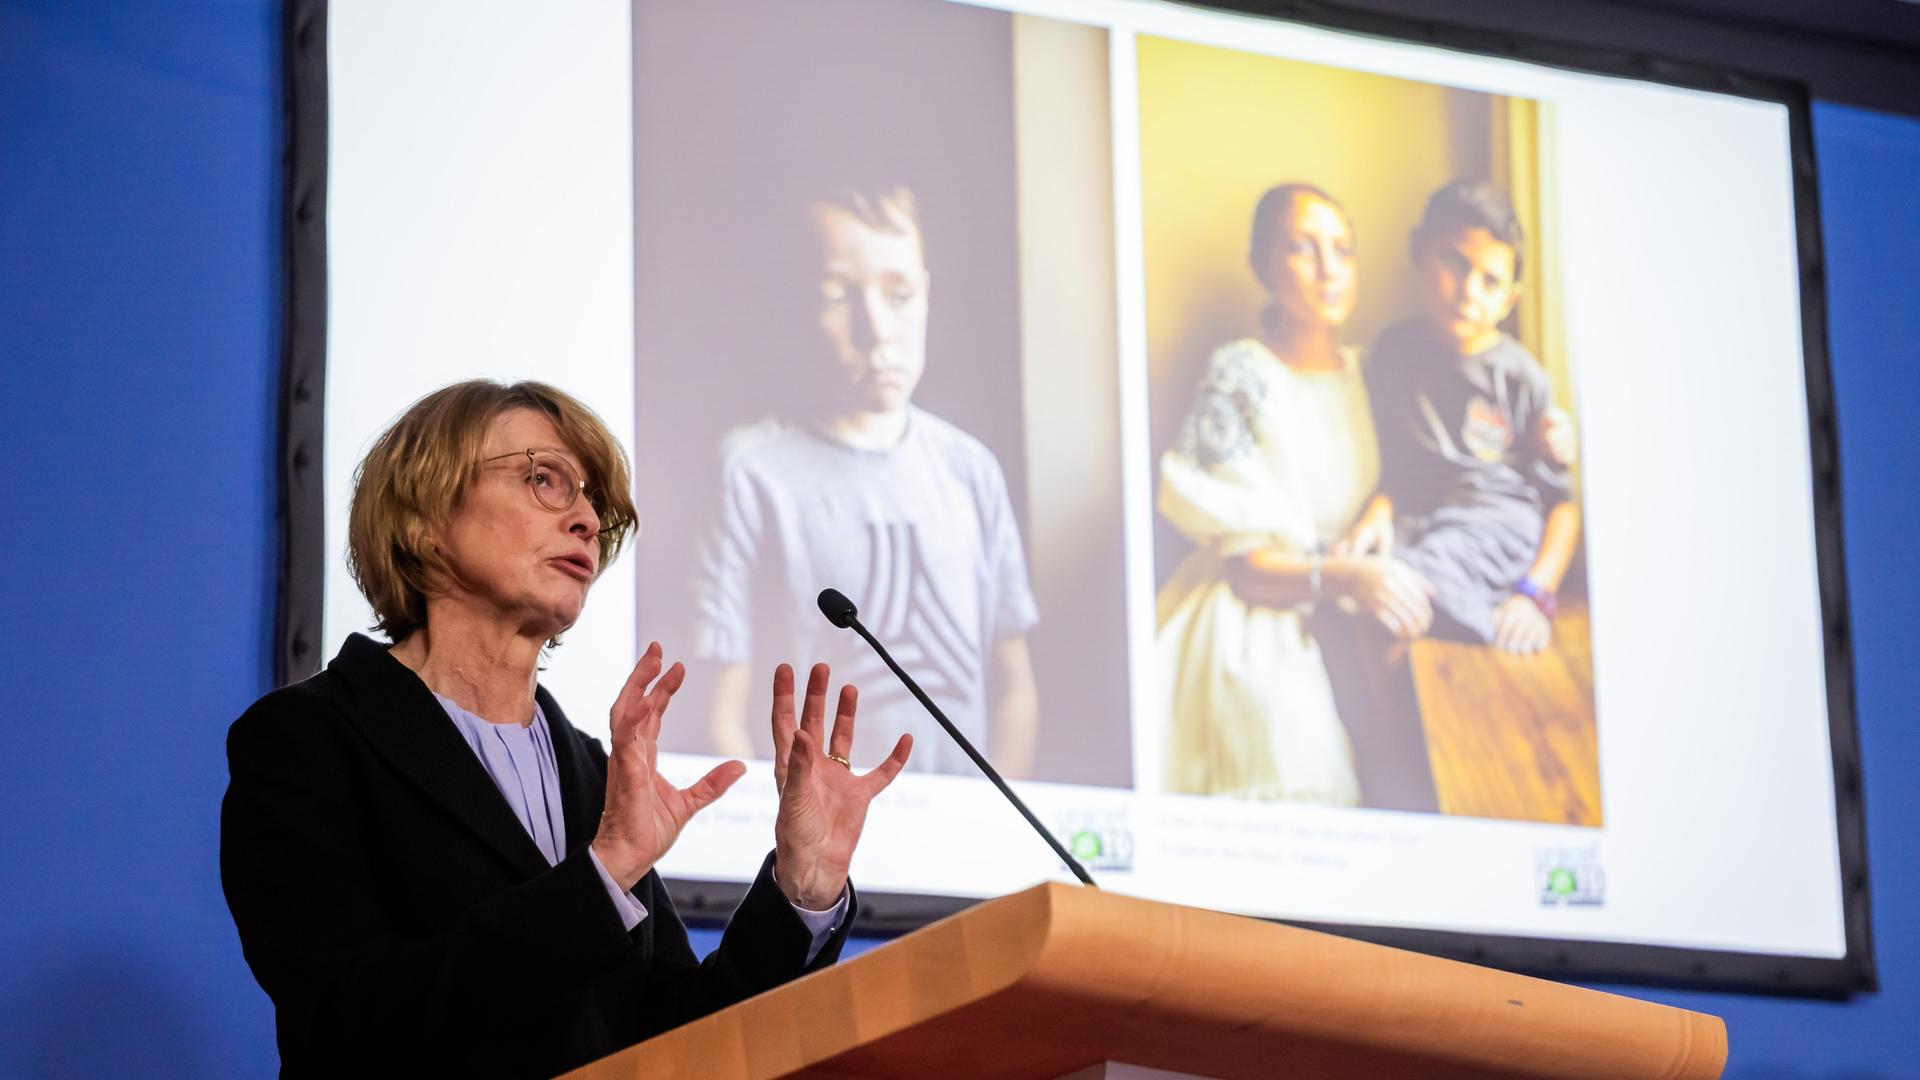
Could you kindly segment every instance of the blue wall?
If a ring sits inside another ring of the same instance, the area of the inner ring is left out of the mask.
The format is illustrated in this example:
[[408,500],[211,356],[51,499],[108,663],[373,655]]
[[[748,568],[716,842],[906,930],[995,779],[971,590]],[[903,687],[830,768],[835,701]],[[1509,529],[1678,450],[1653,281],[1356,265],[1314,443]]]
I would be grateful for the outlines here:
[[[0,1076],[259,1076],[274,1069],[270,1008],[243,965],[218,887],[216,852],[225,724],[270,684],[278,261],[278,5],[260,0],[68,5],[0,0],[0,457],[12,482],[0,506],[0,738]],[[1910,722],[1920,678],[1906,658],[1920,648],[1920,588],[1903,557],[1920,525],[1905,485],[1920,469],[1904,406],[1920,398],[1920,122],[1822,106],[1815,115],[1832,283],[1834,364],[1840,402],[1876,922],[1885,991],[1843,1004],[1662,992],[1647,996],[1725,1015],[1734,1036],[1733,1076],[1779,1078],[1913,1076],[1920,1012],[1920,924],[1904,897],[1920,889],[1920,796],[1904,771],[1920,759],[1920,731]]]
[[278,283],[278,8],[267,2],[0,3],[0,462],[12,485],[0,504],[0,724],[0,860],[0,1076],[262,1076],[274,1068],[270,1007],[244,967],[217,882],[217,809],[225,784],[223,728],[270,683]]

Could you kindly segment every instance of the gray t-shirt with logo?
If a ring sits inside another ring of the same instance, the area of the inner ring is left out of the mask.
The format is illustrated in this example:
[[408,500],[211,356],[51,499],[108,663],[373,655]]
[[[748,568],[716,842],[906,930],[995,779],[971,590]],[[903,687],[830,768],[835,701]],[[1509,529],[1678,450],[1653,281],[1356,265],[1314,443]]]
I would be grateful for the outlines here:
[[838,588],[860,608],[860,618],[964,734],[985,748],[988,663],[998,642],[1025,635],[1038,620],[1018,530],[999,463],[983,444],[940,418],[913,408],[901,441],[889,451],[852,448],[811,427],[773,419],[734,430],[723,443],[721,510],[703,543],[695,592],[697,610],[695,653],[708,660],[751,663],[755,673],[783,661],[793,664],[799,681],[816,660],[831,664],[836,682],[854,682],[861,690],[854,758],[863,768],[878,763],[903,731],[916,737],[909,768],[937,772],[969,772],[974,767],[854,632],[833,628],[818,611],[815,598],[823,588]]
[[1388,328],[1377,341],[1364,366],[1380,446],[1382,490],[1392,498],[1397,519],[1395,556],[1421,572],[1435,586],[1436,634],[1485,642],[1493,637],[1492,612],[1529,568],[1538,551],[1546,512],[1572,492],[1569,470],[1543,455],[1535,427],[1552,403],[1550,377],[1522,344],[1503,334],[1495,345],[1474,355],[1458,356],[1419,319]]

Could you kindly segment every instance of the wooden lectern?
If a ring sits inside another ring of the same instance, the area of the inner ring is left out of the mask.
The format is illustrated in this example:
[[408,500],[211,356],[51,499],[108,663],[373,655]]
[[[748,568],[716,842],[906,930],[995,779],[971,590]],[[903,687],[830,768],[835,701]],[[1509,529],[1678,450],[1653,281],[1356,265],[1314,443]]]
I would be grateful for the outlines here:
[[604,1058],[569,1075],[577,1080],[652,1080],[656,1078],[1023,1077],[1181,1074],[1217,1078],[1706,1078],[1720,1076],[1727,1050],[1724,1024],[1716,1017],[1257,920],[1056,884],[1044,884],[964,911],[851,960]]

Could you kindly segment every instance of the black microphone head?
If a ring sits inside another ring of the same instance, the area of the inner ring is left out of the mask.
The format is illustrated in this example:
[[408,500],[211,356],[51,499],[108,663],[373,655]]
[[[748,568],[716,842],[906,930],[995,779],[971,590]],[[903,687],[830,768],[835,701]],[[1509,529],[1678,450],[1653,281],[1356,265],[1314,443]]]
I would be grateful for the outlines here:
[[818,594],[817,603],[822,613],[830,623],[839,628],[848,628],[857,619],[857,608],[845,595],[832,588],[826,588]]

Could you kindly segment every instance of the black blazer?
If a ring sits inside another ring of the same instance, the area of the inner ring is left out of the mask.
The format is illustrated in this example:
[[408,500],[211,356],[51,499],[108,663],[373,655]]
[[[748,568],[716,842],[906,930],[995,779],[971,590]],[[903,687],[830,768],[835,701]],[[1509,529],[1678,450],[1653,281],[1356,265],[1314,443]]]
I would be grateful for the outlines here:
[[568,854],[550,867],[425,684],[376,642],[355,634],[323,673],[262,697],[232,726],[228,739],[230,782],[222,808],[221,877],[248,963],[273,1002],[284,1077],[329,1076],[409,1071],[425,1075],[548,1077],[836,961],[852,920],[852,911],[809,966],[805,955],[812,938],[771,879],[770,854],[711,956],[699,963],[660,879],[652,872],[632,890],[649,915],[628,934],[586,852],[603,807],[607,757],[597,741],[576,731],[544,689],[537,694],[550,728],[562,792]]

